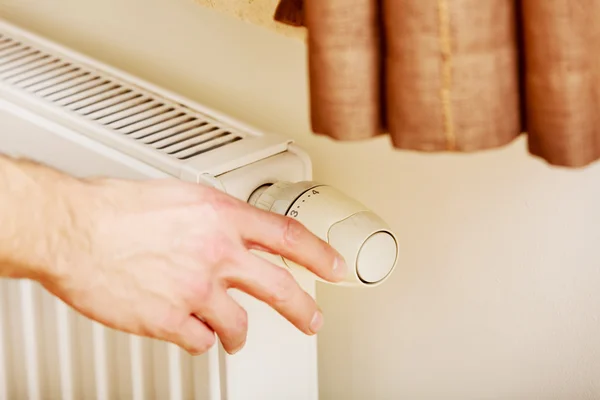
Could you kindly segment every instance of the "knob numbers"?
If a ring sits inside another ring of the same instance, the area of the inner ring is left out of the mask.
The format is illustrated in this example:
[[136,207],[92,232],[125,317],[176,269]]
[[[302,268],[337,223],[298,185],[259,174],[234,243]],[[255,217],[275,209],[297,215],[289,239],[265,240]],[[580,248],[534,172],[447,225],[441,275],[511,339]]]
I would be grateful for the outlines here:
[[[396,266],[399,252],[397,239],[385,222],[362,204],[331,187],[314,182],[301,182],[295,183],[279,182],[268,187],[259,188],[250,198],[249,203],[259,208],[296,219],[316,235],[336,249],[344,258],[349,268],[347,278],[339,285],[358,286],[371,286],[380,284],[388,278]],[[291,269],[302,268],[289,260],[283,259],[284,263]]]

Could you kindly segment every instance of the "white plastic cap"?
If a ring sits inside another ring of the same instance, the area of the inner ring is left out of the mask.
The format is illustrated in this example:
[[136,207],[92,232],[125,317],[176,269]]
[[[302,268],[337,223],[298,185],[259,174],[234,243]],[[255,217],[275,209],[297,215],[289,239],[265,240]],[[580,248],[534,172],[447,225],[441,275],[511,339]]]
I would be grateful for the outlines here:
[[356,268],[357,274],[361,280],[367,283],[376,283],[384,279],[393,269],[395,265],[397,257],[397,244],[392,235],[387,232],[377,232],[368,238],[359,251],[356,263]]
[[349,269],[347,281],[355,281],[370,285],[380,283],[390,274],[396,265],[398,254],[398,247],[397,242],[393,235],[386,229],[385,225],[378,216],[369,211],[361,211],[331,226],[328,233],[328,241],[344,257]]

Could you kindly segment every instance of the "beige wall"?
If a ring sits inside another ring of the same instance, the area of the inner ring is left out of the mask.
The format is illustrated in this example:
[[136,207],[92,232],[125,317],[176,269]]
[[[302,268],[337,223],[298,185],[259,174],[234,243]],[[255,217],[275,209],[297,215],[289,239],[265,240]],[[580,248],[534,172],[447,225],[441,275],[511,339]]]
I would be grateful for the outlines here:
[[375,290],[352,290],[321,286],[319,296],[326,315],[326,327],[320,337],[320,374],[322,399],[445,399],[600,399],[600,210],[600,164],[581,172],[554,170],[527,155],[522,140],[505,149],[469,156],[425,155],[392,151],[384,138],[362,144],[341,144],[311,135],[308,129],[304,47],[302,43],[210,12],[187,0],[0,0],[0,13],[14,21],[99,58],[260,127],[290,135],[313,154],[316,177],[355,195],[391,222],[403,243],[402,266],[387,284]]

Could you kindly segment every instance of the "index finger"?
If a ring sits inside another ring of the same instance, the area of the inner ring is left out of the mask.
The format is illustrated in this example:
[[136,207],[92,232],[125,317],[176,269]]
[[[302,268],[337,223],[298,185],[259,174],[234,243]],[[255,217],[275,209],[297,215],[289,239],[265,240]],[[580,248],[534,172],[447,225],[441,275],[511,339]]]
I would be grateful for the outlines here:
[[252,211],[244,212],[245,216],[236,221],[240,222],[240,232],[247,245],[257,249],[262,248],[279,255],[306,268],[324,280],[335,282],[342,280],[346,275],[347,267],[343,258],[334,248],[311,232],[301,223],[295,219],[252,207]]

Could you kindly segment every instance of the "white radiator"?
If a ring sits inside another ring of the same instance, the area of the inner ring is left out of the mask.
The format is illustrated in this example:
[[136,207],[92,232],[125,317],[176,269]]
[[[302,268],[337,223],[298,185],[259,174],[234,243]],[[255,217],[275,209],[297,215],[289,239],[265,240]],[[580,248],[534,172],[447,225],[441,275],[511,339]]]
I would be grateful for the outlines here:
[[[310,158],[287,138],[257,131],[225,116],[36,36],[0,20],[0,152],[30,157],[77,176],[104,175],[133,179],[171,177],[213,186],[254,205],[298,219],[342,252],[352,268],[344,284],[351,286],[369,286],[381,284],[395,268],[398,258],[398,244],[394,235],[383,221],[357,201],[346,197],[331,187],[311,182]],[[191,357],[173,345],[113,331],[82,317],[33,282],[3,280],[0,284],[0,399],[184,399],[305,400],[318,398],[316,338],[305,336],[267,306],[239,292],[232,294],[248,312],[250,325],[246,347],[234,356],[229,356],[217,346],[201,357]],[[280,257],[264,255],[285,268],[290,268],[306,290],[314,297],[315,277]]]

